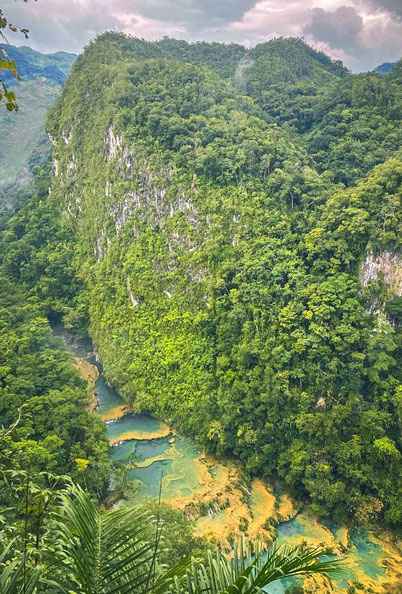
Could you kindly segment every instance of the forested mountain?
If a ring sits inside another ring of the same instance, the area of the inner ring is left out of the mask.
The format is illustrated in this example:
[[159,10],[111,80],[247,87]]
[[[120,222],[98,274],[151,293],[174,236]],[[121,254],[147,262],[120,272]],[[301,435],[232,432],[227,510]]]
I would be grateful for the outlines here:
[[305,135],[309,152],[312,156],[319,172],[330,171],[333,175],[333,180],[341,182],[348,186],[353,184],[364,175],[370,172],[374,166],[381,163],[394,154],[401,144],[402,92],[400,85],[400,77],[391,78],[392,72],[387,77],[370,73],[348,76],[341,80],[314,105],[308,130]]
[[265,113],[279,122],[303,130],[309,126],[311,109],[317,100],[325,91],[330,86],[349,72],[339,61],[334,61],[322,52],[317,51],[309,46],[301,39],[290,39],[278,38],[257,46],[249,51],[239,66],[234,79],[236,84],[240,91],[252,97],[263,109]]
[[[311,500],[317,513],[341,519],[376,519],[397,525],[401,520],[401,406],[399,334],[401,279],[400,265],[401,133],[400,62],[389,75],[348,73],[343,66],[297,40],[275,40],[246,52],[242,46],[183,42],[168,39],[153,43],[108,32],[91,44],[79,58],[46,122],[53,145],[53,173],[48,196],[45,172],[34,199],[9,221],[1,245],[3,274],[37,304],[39,317],[46,315],[82,332],[88,326],[109,380],[137,410],[151,411],[202,441],[211,452],[240,459],[249,473],[278,478],[297,498]],[[47,393],[35,383],[25,395],[9,396],[16,404]],[[44,348],[34,346],[30,356],[34,362]],[[66,395],[77,381],[66,376]]]
[[390,72],[394,67],[395,66],[395,62],[385,62],[375,68],[375,71],[380,73],[382,74],[386,74]]
[[[24,80],[31,80],[41,78],[45,78],[56,83],[62,84],[67,77],[76,58],[74,54],[60,51],[52,54],[43,54],[34,50],[27,46],[16,47],[8,44],[6,47],[9,58],[15,62],[18,66],[18,74]],[[16,78],[6,71],[2,76],[6,84],[14,83]]]
[[77,69],[93,60],[94,64],[110,64],[118,62],[131,62],[135,59],[141,59],[164,58],[189,63],[200,66],[205,66],[217,71],[223,78],[228,78],[234,75],[241,59],[246,55],[247,51],[243,46],[236,44],[213,43],[199,42],[192,44],[179,40],[166,37],[159,41],[153,42],[112,32],[108,32],[96,38],[96,46],[90,45],[86,50],[86,57],[79,56]]
[[19,98],[19,112],[9,112],[2,110],[0,114],[0,217],[6,210],[24,202],[24,190],[28,190],[28,185],[31,180],[33,168],[43,160],[50,152],[49,143],[43,125],[46,110],[54,101],[76,58],[74,54],[59,52],[52,54],[42,54],[27,47],[15,47],[7,44],[7,49],[10,59],[14,60],[18,66],[18,73],[22,80],[19,82],[6,70],[3,76],[5,83],[17,93]]

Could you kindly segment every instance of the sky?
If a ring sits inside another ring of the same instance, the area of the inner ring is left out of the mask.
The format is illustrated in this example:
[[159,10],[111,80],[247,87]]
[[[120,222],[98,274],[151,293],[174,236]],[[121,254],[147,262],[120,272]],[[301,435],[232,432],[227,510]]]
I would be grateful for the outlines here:
[[129,34],[151,40],[167,36],[193,41],[202,40],[240,43],[248,47],[279,36],[300,36],[313,46],[344,62],[354,72],[369,70],[386,61],[394,61],[402,57],[402,0],[46,0],[29,0],[26,4],[21,0],[2,0],[2,9],[6,17],[16,25],[27,27],[30,31],[29,41],[16,34],[9,35],[9,42],[18,45],[27,45],[39,51],[47,53],[61,50],[77,53],[96,35],[106,30],[122,31]]

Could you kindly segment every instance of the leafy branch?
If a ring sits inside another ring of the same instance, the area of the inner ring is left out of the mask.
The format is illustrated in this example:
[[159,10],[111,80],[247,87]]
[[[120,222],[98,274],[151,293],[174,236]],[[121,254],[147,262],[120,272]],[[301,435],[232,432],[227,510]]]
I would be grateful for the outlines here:
[[[27,28],[18,26],[8,20],[1,8],[0,10],[0,43],[5,45],[9,43],[6,33],[8,30],[14,33],[20,33],[24,35],[25,39],[28,39],[29,30]],[[11,59],[4,45],[0,45],[0,71],[7,71],[11,73],[16,80],[20,81],[21,79],[18,73],[17,65],[13,59]],[[18,105],[16,102],[16,97],[14,92],[9,90],[5,83],[4,78],[0,76],[0,101],[5,100],[6,109],[9,111],[13,111],[18,110]],[[29,0],[23,0],[26,4]]]

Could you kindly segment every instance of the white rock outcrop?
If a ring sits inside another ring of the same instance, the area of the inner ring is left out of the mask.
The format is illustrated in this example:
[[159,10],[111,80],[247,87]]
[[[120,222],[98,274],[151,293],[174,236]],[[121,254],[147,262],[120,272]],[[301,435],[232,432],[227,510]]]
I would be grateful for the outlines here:
[[376,255],[375,257],[372,252],[367,255],[362,265],[361,274],[361,281],[363,286],[367,286],[369,282],[374,280],[382,273],[384,282],[388,284],[392,292],[398,296],[402,296],[402,257],[397,253],[385,250]]

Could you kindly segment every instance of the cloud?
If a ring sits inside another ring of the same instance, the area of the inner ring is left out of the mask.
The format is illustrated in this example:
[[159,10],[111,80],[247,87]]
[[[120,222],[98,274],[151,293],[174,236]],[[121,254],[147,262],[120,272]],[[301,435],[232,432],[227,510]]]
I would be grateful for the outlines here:
[[[145,39],[158,39],[166,35],[191,41],[200,39],[242,43],[248,46],[268,40],[276,36],[305,36],[307,41],[338,59],[343,59],[346,65],[354,70],[371,69],[382,61],[396,60],[400,56],[402,48],[402,0],[41,0],[25,3],[12,0],[2,0],[2,7],[5,14],[19,25],[28,27],[31,31],[28,45],[45,52],[61,50],[79,52],[91,38],[106,30],[122,31]],[[24,39],[15,35],[10,38],[11,43],[26,43]]]
[[402,20],[402,4],[401,0],[369,0],[369,4],[375,9],[377,9],[381,11],[384,10],[390,13],[398,18]]
[[243,16],[245,12],[256,4],[256,0],[67,0],[39,0],[25,4],[11,0],[3,0],[3,9],[8,18],[29,28],[31,42],[38,50],[49,51],[60,49],[79,51],[95,35],[105,30],[116,30],[151,39],[159,38],[165,35],[180,35],[190,39],[211,36],[216,28],[222,28]]
[[304,36],[307,42],[337,59],[341,59],[352,71],[371,70],[381,62],[398,59],[402,52],[402,24],[387,11],[373,8],[370,0],[261,0],[244,15],[242,19],[229,25],[226,35],[232,39],[248,45],[253,45],[270,39],[275,36]]
[[295,36],[300,35],[301,29],[301,25],[306,22],[306,7],[307,2],[300,0],[261,0],[240,19],[230,24],[229,29],[229,33],[236,36],[240,39],[242,35],[248,36],[252,43],[255,39],[263,40],[277,36],[283,35],[288,36]]
[[195,31],[200,32],[207,28],[225,25],[242,18],[245,13],[256,4],[256,0],[137,0],[133,2],[121,0],[121,3],[128,12],[134,5],[135,11],[148,18],[153,19],[156,14],[159,21],[170,23],[174,23],[185,26],[187,31],[191,32]]
[[310,35],[315,41],[322,41],[326,43],[331,47],[337,49],[341,48],[346,49],[355,48],[358,42],[358,38],[363,29],[363,19],[352,6],[341,6],[332,13],[321,8],[314,8],[311,12],[311,21],[304,27],[303,31],[306,35]]
[[353,70],[370,70],[384,61],[399,59],[401,53],[402,25],[398,20],[393,19],[389,12],[372,13],[367,4],[366,11],[358,12],[357,8],[350,6],[341,6],[331,12],[320,8],[315,8],[310,11],[310,21],[303,27],[303,32],[309,41],[315,44],[320,44],[320,48],[333,56],[341,59]]
[[[11,0],[2,0],[2,10],[9,20],[17,25],[27,27],[30,32],[28,44],[40,51],[46,52],[60,50],[79,52],[88,41],[101,31],[108,29],[121,29],[119,21],[115,16],[106,9],[107,3],[102,0],[57,0],[41,0],[25,4]],[[13,43],[25,42],[20,35],[15,34],[9,41]]]

